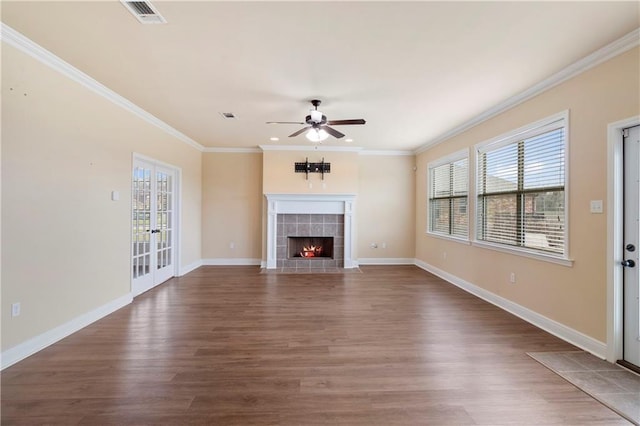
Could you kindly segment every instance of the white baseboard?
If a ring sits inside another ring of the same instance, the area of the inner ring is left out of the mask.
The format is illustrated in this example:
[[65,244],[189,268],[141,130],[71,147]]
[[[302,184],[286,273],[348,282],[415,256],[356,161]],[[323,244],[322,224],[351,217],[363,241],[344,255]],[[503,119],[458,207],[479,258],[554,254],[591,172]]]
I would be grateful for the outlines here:
[[183,267],[180,269],[179,276],[183,276],[192,271],[203,265],[203,261],[202,260],[198,260],[198,261],[192,263],[188,265]]
[[601,342],[565,325],[548,318],[516,303],[497,295],[438,268],[419,260],[415,260],[415,265],[488,302],[493,304],[542,329],[602,359],[605,359],[607,349],[605,343]]
[[415,259],[411,258],[358,258],[358,265],[415,265]]
[[30,339],[1,353],[0,356],[0,371],[53,344],[77,331],[131,303],[133,298],[130,293],[77,317],[68,322]]
[[202,259],[202,265],[207,266],[261,266],[261,259],[253,258],[214,258],[212,259]]

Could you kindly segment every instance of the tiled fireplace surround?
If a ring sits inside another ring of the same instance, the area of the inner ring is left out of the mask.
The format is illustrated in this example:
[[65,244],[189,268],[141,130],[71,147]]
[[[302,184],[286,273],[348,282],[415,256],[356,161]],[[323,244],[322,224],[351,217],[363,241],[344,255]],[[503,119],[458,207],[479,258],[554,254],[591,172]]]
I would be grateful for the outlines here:
[[[276,268],[284,268],[306,267],[311,268],[342,268],[344,264],[344,216],[339,214],[277,214]],[[333,259],[318,258],[316,259],[298,258],[288,259],[288,237],[333,237]]]
[[[354,221],[355,217],[354,211],[355,195],[295,194],[266,194],[268,214],[267,221],[267,261],[265,267],[269,269],[298,267],[351,268],[356,266],[353,260],[353,234],[355,227]],[[287,259],[287,240],[288,236],[334,236],[334,254],[333,259]]]

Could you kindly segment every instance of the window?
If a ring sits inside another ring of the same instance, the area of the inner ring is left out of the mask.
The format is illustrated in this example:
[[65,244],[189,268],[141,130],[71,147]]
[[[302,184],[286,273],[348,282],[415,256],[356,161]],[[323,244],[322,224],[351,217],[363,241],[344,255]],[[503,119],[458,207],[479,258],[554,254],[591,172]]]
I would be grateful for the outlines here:
[[468,239],[468,216],[467,212],[468,184],[468,160],[467,151],[463,152],[429,165],[429,210],[428,231],[431,233]]
[[544,254],[565,259],[567,255],[565,193],[565,161],[567,122],[565,113],[516,132],[516,134],[479,146],[477,150],[477,217],[476,234],[477,240],[511,247],[530,252]]

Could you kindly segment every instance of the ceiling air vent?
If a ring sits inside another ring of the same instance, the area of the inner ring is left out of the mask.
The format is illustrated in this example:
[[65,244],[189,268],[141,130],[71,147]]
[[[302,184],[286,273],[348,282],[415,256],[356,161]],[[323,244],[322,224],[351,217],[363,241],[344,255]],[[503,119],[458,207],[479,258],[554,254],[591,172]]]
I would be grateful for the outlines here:
[[230,112],[220,112],[220,114],[223,118],[228,119],[236,119],[237,117],[234,113]]
[[121,2],[136,18],[140,22],[144,24],[162,24],[167,22],[165,19],[150,2],[146,1],[131,1],[121,0]]

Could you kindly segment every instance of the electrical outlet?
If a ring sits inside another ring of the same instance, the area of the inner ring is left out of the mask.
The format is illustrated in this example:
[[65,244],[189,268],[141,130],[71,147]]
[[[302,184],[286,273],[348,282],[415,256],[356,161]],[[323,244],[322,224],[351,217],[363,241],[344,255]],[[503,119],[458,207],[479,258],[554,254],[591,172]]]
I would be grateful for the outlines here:
[[446,259],[447,257],[447,253],[445,252],[443,252],[443,259]]
[[385,242],[383,242],[381,246],[382,246],[383,249],[386,249],[387,247],[387,243]]
[[12,309],[11,313],[12,317],[15,317],[20,315],[21,309],[21,305],[18,301],[18,303],[13,303],[12,305]]
[[511,272],[510,275],[510,283],[516,283],[516,276],[514,272]]
[[603,201],[601,200],[591,200],[590,203],[590,212],[592,213],[599,214],[603,213]]
[[235,244],[234,242],[230,242],[229,244],[229,248],[231,249],[235,249]]

